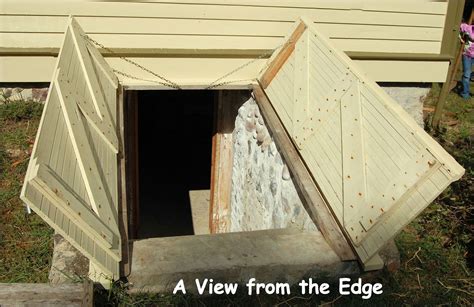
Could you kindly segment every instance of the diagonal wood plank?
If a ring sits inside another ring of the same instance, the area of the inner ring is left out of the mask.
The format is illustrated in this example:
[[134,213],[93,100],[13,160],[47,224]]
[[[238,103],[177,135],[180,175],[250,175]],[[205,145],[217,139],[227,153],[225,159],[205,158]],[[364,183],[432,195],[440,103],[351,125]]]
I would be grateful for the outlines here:
[[113,70],[105,60],[103,56],[100,53],[95,46],[92,45],[89,41],[85,40],[86,44],[87,44],[87,48],[93,61],[95,61],[100,68],[107,77],[108,82],[113,86],[117,88],[119,84],[119,81],[116,75]]
[[[110,126],[113,122],[106,108],[106,103],[101,88],[100,89],[98,78],[94,70],[90,54],[86,44],[85,37],[84,39],[85,34],[81,29],[74,18],[70,18],[70,26],[68,29],[71,33],[78,57],[79,61],[84,72],[84,76],[87,87],[91,96],[93,106],[88,106],[82,105],[83,109],[88,111],[90,119],[94,113],[98,116],[99,120],[104,122],[103,125],[98,122],[93,121],[96,126],[101,129],[101,134],[107,137],[109,143],[113,145],[113,149],[117,151],[118,145],[118,138],[115,129],[111,129]],[[81,100],[81,104],[86,101]]]
[[72,82],[68,76],[61,72],[59,75],[60,80],[66,81],[62,83],[63,88],[69,92],[71,96],[70,98],[75,101],[91,128],[95,130],[97,133],[104,141],[114,153],[118,153],[118,140],[115,136],[115,129],[111,122],[101,119],[97,115],[89,100],[91,96],[82,93],[84,92],[83,87],[85,85],[80,82],[80,77],[76,82]]
[[271,82],[275,77],[277,73],[282,67],[286,62],[289,56],[291,55],[295,48],[296,43],[307,27],[304,22],[300,22],[291,35],[288,39],[287,43],[281,48],[276,56],[271,58],[269,66],[264,73],[260,78],[260,84],[265,90]]
[[111,228],[113,232],[118,233],[117,214],[115,211],[115,206],[106,194],[104,182],[98,167],[99,162],[95,158],[90,145],[90,140],[87,139],[83,121],[80,117],[79,110],[74,101],[70,99],[71,92],[63,92],[61,85],[62,82],[57,78],[55,81],[54,86],[59,98],[60,103],[71,140],[78,163],[82,175],[91,204],[94,210],[105,223]]
[[117,248],[118,238],[116,237],[120,234],[114,234],[107,225],[105,225],[86,202],[76,193],[48,166],[44,164],[39,164],[38,167],[36,176],[31,179],[38,188],[43,190],[45,195],[52,200],[52,203],[61,203],[62,205],[57,207],[75,221],[80,221],[81,225],[81,228],[88,232],[89,235],[98,239],[105,248]]
[[390,210],[397,207],[397,204],[403,204],[411,194],[418,186],[418,182],[422,181],[425,178],[435,174],[442,165],[428,152],[423,152],[409,161],[403,166],[398,174],[393,174],[393,178],[386,186],[383,192],[372,196],[368,201],[368,205],[373,210],[366,210],[363,216],[359,218],[359,222],[366,231],[372,228],[376,223],[385,218],[385,215],[390,214]]
[[[116,121],[117,117],[117,102],[119,87],[120,87],[118,79],[113,70],[108,64],[100,53],[93,44],[86,40],[85,40],[93,65],[95,71],[99,80],[99,87],[101,88],[101,92],[106,102],[106,106],[105,110],[109,114],[109,118],[113,121],[107,124],[109,128],[117,127]],[[117,130],[116,134],[119,136],[119,132]]]

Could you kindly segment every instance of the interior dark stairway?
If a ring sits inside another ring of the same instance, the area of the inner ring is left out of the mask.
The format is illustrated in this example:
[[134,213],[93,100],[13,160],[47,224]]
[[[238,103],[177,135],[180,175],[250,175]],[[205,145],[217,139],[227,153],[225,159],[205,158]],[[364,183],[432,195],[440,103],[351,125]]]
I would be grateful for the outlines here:
[[214,91],[200,91],[184,90],[182,91],[139,91],[138,98],[138,133],[139,143],[138,147],[139,181],[139,215],[138,238],[164,237],[194,234],[191,210],[190,191],[209,191],[210,184],[212,144]]

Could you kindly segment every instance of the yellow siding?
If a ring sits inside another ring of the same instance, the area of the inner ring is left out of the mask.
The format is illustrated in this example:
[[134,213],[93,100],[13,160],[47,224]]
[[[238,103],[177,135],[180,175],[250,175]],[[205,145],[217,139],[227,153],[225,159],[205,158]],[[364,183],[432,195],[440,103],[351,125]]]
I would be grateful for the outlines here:
[[376,81],[381,82],[445,82],[449,66],[449,62],[445,61],[401,61],[361,60],[355,60],[354,63],[360,67],[361,71],[365,72],[367,76]]
[[[349,52],[380,52],[390,54],[402,53],[438,55],[440,51],[447,5],[441,2],[416,3],[410,2],[328,1],[235,1],[210,1],[154,1],[150,3],[113,3],[101,2],[40,4],[11,1],[4,1],[0,13],[0,55],[53,55],[58,53],[68,14],[73,14],[84,29],[91,37],[104,45],[129,56],[143,54],[154,57],[167,57],[179,54],[195,58],[197,54],[213,60],[212,54],[226,54],[228,58],[246,56],[253,57],[279,46],[295,20],[301,16],[306,16],[316,23],[321,31],[333,40],[337,47]],[[400,73],[400,69],[391,69],[381,73],[385,61],[370,62],[371,71],[378,71],[373,77],[379,81],[423,81],[427,82],[445,80],[445,70],[439,68],[428,74],[416,74],[416,78]],[[435,65],[422,59],[415,63],[426,72]],[[21,66],[22,71],[15,74],[23,81],[31,81]],[[0,81],[14,78],[0,73]],[[7,57],[2,61],[7,62],[13,59]]]
[[[207,85],[228,72],[249,61],[249,59],[227,58],[148,58],[129,57],[133,60],[156,72],[168,77],[182,85]],[[362,71],[366,72],[369,77],[379,82],[444,82],[448,68],[448,62],[430,61],[402,61],[359,60],[355,61]],[[44,57],[34,56],[30,57],[20,56],[0,56],[0,82],[50,82],[56,61],[56,57]],[[267,60],[263,59],[257,61],[227,78],[228,81],[238,81],[230,84],[241,85],[248,85],[248,80],[254,79]],[[114,68],[121,71],[130,73],[134,76],[145,79],[152,79],[153,76],[117,58],[107,57],[106,61]],[[156,86],[157,83],[117,76],[126,86],[143,85]]]

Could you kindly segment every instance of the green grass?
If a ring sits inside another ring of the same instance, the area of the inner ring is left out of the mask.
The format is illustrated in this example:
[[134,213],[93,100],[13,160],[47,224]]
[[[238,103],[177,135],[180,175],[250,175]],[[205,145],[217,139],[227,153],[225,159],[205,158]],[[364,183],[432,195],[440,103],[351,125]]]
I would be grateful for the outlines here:
[[42,108],[42,104],[31,102],[18,102],[0,105],[0,282],[47,282],[52,252],[52,229],[35,214],[27,215],[19,196],[34,140]]
[[[466,169],[466,175],[459,181],[451,185],[428,209],[397,236],[396,243],[401,253],[401,266],[399,271],[364,274],[366,281],[381,282],[384,288],[384,294],[366,301],[356,297],[341,297],[336,293],[326,296],[251,296],[241,294],[229,297],[202,297],[187,295],[140,294],[136,295],[127,294],[125,285],[118,282],[109,290],[96,290],[96,305],[123,306],[133,305],[142,306],[253,306],[313,306],[319,304],[327,304],[357,306],[364,305],[470,305],[474,298],[473,256],[474,152],[472,146],[474,139],[474,102],[462,100],[452,92],[448,97],[447,114],[443,119],[443,128],[438,131],[427,129]],[[52,248],[52,230],[34,214],[27,216],[18,195],[20,191],[39,120],[41,105],[31,104],[12,103],[0,106],[0,282],[45,282],[49,271]],[[425,105],[434,105],[440,88],[435,85],[426,100]],[[332,289],[338,288],[333,284]]]

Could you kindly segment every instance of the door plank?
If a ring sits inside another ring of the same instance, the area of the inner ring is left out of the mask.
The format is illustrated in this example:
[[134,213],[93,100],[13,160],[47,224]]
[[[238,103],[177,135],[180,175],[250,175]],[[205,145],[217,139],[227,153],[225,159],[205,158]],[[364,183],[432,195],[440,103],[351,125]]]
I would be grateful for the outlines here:
[[90,140],[87,139],[83,121],[80,116],[78,108],[69,99],[67,103],[66,100],[72,92],[63,92],[61,88],[61,82],[58,75],[54,84],[62,108],[64,117],[78,163],[93,209],[115,233],[119,233],[116,214],[113,210],[115,207],[107,196],[104,189],[103,179],[99,174],[101,173],[98,168],[99,162],[95,160],[94,155],[90,147]]
[[297,188],[301,193],[304,199],[303,203],[311,218],[321,232],[328,243],[342,260],[354,260],[355,256],[348,242],[341,231],[339,226],[333,216],[324,198],[319,191],[319,189],[307,169],[297,150],[290,139],[284,127],[263,90],[261,86],[253,86],[253,93],[267,124],[270,131],[272,131],[272,136],[287,164]]
[[358,81],[354,80],[351,86],[341,99],[340,103],[341,117],[341,126],[340,130],[341,136],[342,154],[342,171],[343,193],[343,223],[352,239],[355,243],[359,243],[362,237],[359,233],[354,231],[353,225],[349,223],[367,203],[366,177],[364,144],[365,142],[362,127],[362,118],[359,85]]
[[[43,164],[39,164],[36,176],[30,180],[35,180],[38,187],[48,192],[49,197],[54,200],[54,203],[61,202],[70,218],[76,220],[83,220],[87,221],[87,226],[99,233],[101,240],[106,242],[106,248],[111,248],[114,241],[114,233],[106,226],[83,200],[73,191],[69,188],[65,182],[60,179],[58,174],[57,174],[48,166]],[[95,235],[92,232],[91,235]]]

